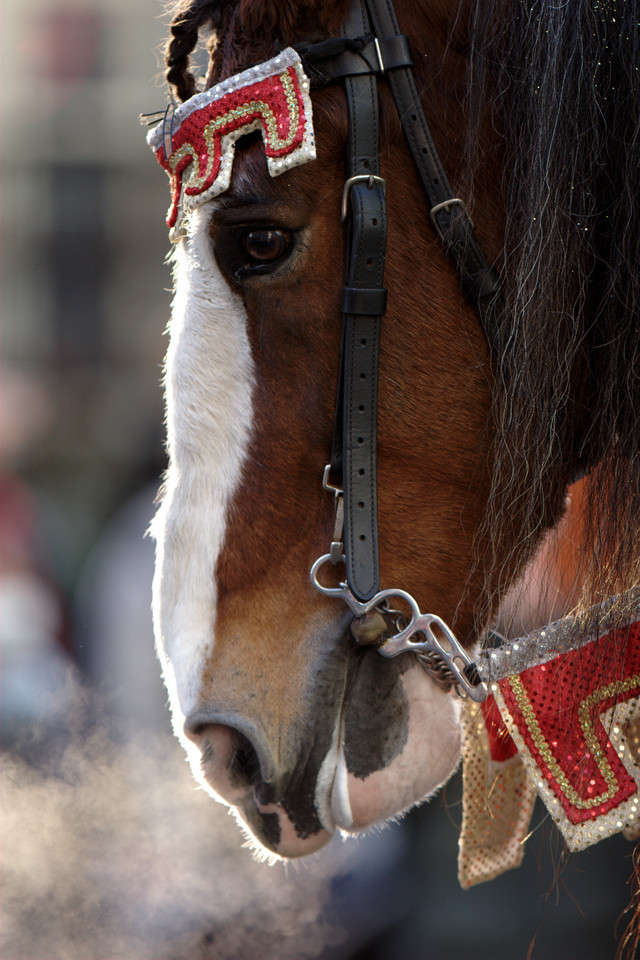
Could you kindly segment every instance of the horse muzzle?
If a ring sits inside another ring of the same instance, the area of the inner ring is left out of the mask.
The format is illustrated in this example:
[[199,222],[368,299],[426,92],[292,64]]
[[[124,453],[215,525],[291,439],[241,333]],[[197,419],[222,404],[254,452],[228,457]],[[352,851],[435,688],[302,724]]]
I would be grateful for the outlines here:
[[268,852],[286,858],[303,856],[322,848],[337,829],[353,833],[397,815],[433,793],[453,773],[459,757],[458,700],[437,687],[413,660],[392,664],[370,651],[354,659],[333,694],[324,703],[310,695],[305,712],[289,732],[275,729],[273,737],[241,713],[203,707],[195,710],[185,721],[184,730],[194,774],[210,793],[233,809],[237,819]]

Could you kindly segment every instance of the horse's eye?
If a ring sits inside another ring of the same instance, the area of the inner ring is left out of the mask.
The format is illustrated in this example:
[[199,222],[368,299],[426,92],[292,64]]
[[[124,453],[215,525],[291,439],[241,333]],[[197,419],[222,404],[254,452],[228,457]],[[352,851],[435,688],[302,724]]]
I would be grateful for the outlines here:
[[225,224],[223,218],[217,219],[213,217],[210,232],[218,264],[231,282],[242,285],[246,282],[258,281],[262,278],[266,282],[288,273],[296,258],[300,229],[290,229],[280,224],[267,221],[232,223]]
[[290,250],[293,243],[292,232],[278,229],[259,229],[248,232],[242,238],[242,246],[251,263],[257,265],[275,263],[284,257]]

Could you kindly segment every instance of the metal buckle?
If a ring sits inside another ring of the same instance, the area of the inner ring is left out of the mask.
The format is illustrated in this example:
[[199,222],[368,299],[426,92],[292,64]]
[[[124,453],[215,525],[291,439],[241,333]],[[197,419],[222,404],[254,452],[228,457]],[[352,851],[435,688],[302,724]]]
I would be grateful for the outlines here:
[[332,464],[329,463],[325,465],[323,473],[322,485],[325,490],[332,492],[337,496],[343,494],[343,487],[335,485],[330,482],[330,475]]
[[472,229],[476,229],[463,200],[459,198],[451,198],[433,206],[430,211],[430,217],[433,225],[440,238],[444,240],[444,234],[437,221],[437,214],[443,210],[448,211],[451,206],[459,206],[469,223]]
[[348,209],[348,195],[353,184],[366,181],[368,189],[372,189],[374,182],[380,183],[382,187],[384,196],[386,196],[386,181],[380,176],[369,174],[357,175],[351,177],[346,180],[343,187],[341,213],[341,223],[346,220]]

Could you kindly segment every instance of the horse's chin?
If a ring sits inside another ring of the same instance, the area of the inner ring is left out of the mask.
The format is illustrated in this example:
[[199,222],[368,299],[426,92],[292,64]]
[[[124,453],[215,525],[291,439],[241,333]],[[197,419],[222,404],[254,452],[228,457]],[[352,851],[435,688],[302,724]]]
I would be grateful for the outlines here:
[[301,858],[313,854],[328,844],[333,837],[334,829],[323,829],[306,837],[300,837],[293,823],[280,805],[272,804],[261,806],[257,805],[261,815],[277,818],[279,839],[277,843],[267,845],[264,840],[257,840],[252,828],[238,808],[233,808],[234,817],[248,840],[248,846],[252,848],[259,859],[274,860],[284,860]]
[[290,818],[285,808],[287,803],[260,803],[252,792],[237,796],[233,801],[222,796],[212,788],[203,775],[198,763],[192,754],[190,758],[194,777],[211,797],[229,809],[245,837],[246,845],[259,860],[276,861],[305,857],[318,851],[328,844],[332,838],[336,828],[334,822],[324,823],[320,830],[311,831],[303,837]]

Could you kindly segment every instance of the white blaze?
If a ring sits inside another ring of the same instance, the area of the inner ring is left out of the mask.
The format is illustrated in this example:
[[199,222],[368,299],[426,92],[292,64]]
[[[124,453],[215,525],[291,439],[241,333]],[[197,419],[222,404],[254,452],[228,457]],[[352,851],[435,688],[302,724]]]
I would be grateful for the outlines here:
[[188,238],[177,245],[175,253],[175,287],[166,370],[167,427],[169,462],[163,500],[151,528],[158,545],[153,591],[154,630],[171,702],[177,734],[181,733],[180,713],[186,714],[197,705],[203,665],[213,646],[216,603],[215,568],[224,540],[228,504],[238,486],[251,432],[254,373],[246,326],[246,315],[242,302],[227,286],[215,261],[208,229],[212,206],[206,203],[191,215]]
[[[199,748],[183,736],[182,719],[200,705],[203,670],[213,648],[217,598],[216,567],[224,542],[229,505],[240,484],[252,432],[252,399],[255,380],[244,305],[225,282],[215,261],[208,229],[213,202],[198,207],[189,218],[189,235],[175,249],[175,287],[166,370],[166,393],[169,463],[163,499],[151,528],[158,544],[153,591],[154,630],[170,697],[175,729],[191,759],[195,776],[202,781]],[[421,669],[415,668],[401,677],[410,708],[408,739],[403,751],[386,767],[361,780],[348,772],[344,753],[342,711],[336,719],[331,746],[322,763],[316,785],[316,807],[328,836],[336,826],[355,831],[390,817],[432,793],[454,771],[460,753],[458,707],[454,698],[435,687]],[[288,816],[278,810],[288,855],[300,855],[325,842],[325,836],[313,835],[311,844],[297,836]]]

